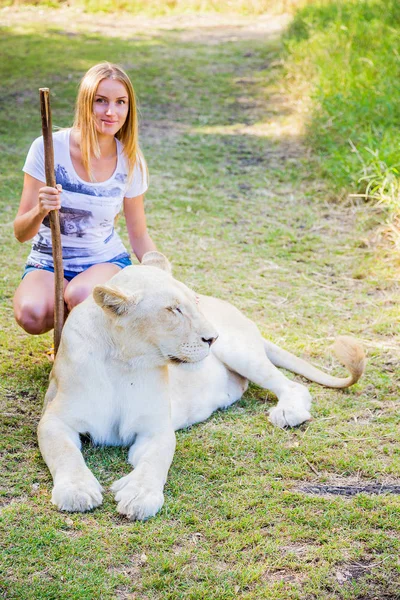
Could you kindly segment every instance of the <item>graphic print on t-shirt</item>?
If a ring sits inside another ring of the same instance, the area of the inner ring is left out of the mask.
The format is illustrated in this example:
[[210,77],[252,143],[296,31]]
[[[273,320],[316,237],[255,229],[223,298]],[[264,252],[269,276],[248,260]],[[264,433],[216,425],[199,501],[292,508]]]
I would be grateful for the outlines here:
[[61,165],[57,164],[55,168],[56,183],[62,185],[63,190],[86,195],[92,196],[113,197],[117,197],[121,195],[121,187],[117,186],[110,189],[103,187],[100,189],[87,185],[83,182],[76,182],[72,181],[65,168]]
[[[43,256],[42,264],[49,266],[53,266],[52,251],[52,246],[48,244],[46,240],[39,232],[35,241],[32,246],[32,250],[40,252]],[[89,250],[85,248],[78,248],[63,246],[62,251],[63,259],[69,259],[79,257],[87,257],[91,255]],[[31,264],[36,264],[34,260]],[[28,264],[30,264],[28,259]]]
[[[59,212],[60,230],[61,234],[68,236],[74,236],[80,238],[85,237],[85,230],[90,223],[93,217],[93,215],[91,211],[80,209],[65,207],[61,207]],[[50,227],[49,217],[47,215],[43,221],[43,226]]]

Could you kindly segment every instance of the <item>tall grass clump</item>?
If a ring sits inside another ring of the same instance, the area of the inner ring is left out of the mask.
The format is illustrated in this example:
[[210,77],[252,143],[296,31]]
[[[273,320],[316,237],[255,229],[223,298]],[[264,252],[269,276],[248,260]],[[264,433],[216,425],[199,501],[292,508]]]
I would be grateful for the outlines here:
[[396,213],[400,210],[399,189],[400,139],[399,135],[400,115],[400,3],[396,0],[320,0],[304,7],[297,12],[286,36],[288,75],[293,81],[309,81],[312,104],[308,120],[308,141],[319,158],[323,175],[327,177],[336,193],[351,192],[375,199]]

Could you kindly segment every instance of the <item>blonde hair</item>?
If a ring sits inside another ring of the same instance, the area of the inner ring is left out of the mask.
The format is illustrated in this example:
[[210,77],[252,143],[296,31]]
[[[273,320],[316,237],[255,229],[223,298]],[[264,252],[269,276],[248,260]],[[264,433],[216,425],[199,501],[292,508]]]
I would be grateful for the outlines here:
[[128,168],[128,181],[132,180],[135,165],[137,161],[142,172],[145,162],[138,141],[138,129],[137,106],[135,94],[132,84],[128,76],[120,66],[107,62],[103,62],[90,68],[81,80],[77,97],[73,127],[80,131],[80,146],[83,164],[91,180],[94,181],[91,170],[90,161],[91,156],[100,157],[100,150],[94,118],[93,105],[99,83],[104,79],[113,79],[123,83],[127,91],[129,102],[129,109],[125,122],[115,136],[123,145],[123,150],[127,160]]

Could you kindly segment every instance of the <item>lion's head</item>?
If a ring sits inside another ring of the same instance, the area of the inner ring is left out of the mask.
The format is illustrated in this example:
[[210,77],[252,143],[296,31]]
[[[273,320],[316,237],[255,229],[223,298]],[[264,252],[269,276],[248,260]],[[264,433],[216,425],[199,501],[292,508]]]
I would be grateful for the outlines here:
[[110,333],[116,347],[123,357],[129,359],[144,357],[149,365],[161,365],[171,363],[195,363],[207,357],[211,346],[218,336],[214,328],[202,315],[199,305],[199,299],[193,291],[172,277],[170,265],[166,258],[158,252],[149,252],[143,258],[141,265],[127,267],[114,276],[106,285],[99,285],[94,288],[93,293],[94,300],[104,311],[110,323]]

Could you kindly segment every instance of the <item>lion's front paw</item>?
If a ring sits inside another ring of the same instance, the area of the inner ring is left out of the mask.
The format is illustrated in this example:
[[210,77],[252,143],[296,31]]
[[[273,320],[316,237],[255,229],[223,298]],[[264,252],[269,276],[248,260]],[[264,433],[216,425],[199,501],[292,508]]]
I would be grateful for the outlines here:
[[102,488],[94,476],[73,481],[69,480],[60,481],[54,486],[52,494],[52,503],[56,505],[60,510],[70,512],[85,512],[93,509],[102,504]]
[[155,515],[161,508],[164,502],[164,497],[162,491],[149,487],[129,475],[115,482],[110,489],[115,493],[115,499],[118,503],[117,509],[120,514],[124,515],[132,520],[144,520]]
[[297,426],[308,420],[312,419],[311,418],[310,412],[306,409],[302,407],[280,407],[279,405],[269,410],[269,419],[272,424],[280,428],[293,427]]

